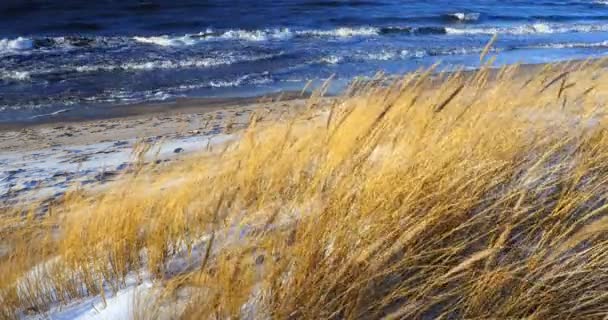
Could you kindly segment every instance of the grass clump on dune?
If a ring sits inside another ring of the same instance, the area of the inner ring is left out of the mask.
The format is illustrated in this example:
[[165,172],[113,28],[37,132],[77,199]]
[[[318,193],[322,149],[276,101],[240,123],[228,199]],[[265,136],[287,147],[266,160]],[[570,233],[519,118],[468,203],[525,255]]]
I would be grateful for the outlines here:
[[102,195],[73,194],[41,216],[6,212],[0,225],[7,252],[0,262],[0,312],[6,317],[43,312],[51,305],[122,288],[129,273],[145,271],[157,288],[153,303],[143,307],[149,315],[185,318],[311,318],[531,318],[604,318],[608,313],[608,129],[606,110],[608,78],[602,61],[548,66],[528,73],[515,65],[496,70],[437,74],[429,71],[410,74],[386,84],[386,79],[357,84],[342,97],[327,101],[312,97],[308,107],[295,117],[264,125],[251,124],[238,141],[165,168],[145,167]]

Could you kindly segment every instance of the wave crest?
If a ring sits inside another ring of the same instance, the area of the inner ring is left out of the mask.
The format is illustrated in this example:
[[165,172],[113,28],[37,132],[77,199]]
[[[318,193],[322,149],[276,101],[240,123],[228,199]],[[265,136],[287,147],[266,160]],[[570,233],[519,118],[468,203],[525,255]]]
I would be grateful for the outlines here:
[[232,40],[256,42],[274,40],[283,40],[291,38],[294,34],[288,29],[245,30],[238,29],[221,32],[216,32],[211,29],[197,34],[187,34],[183,36],[170,36],[166,35],[146,37],[137,36],[133,38],[136,42],[168,47],[181,46],[186,46],[195,45],[207,41],[228,40]]
[[14,39],[0,39],[0,53],[6,53],[22,51],[29,50],[34,47],[34,42],[32,39],[21,37]]
[[303,30],[293,31],[287,28],[275,29],[250,30],[234,29],[228,30],[221,32],[210,30],[196,34],[187,34],[183,36],[168,36],[168,35],[144,37],[140,36],[133,37],[133,40],[140,43],[149,44],[167,47],[188,46],[198,44],[202,42],[225,40],[255,42],[278,40],[288,40],[294,37],[317,37],[346,38],[366,36],[374,36],[380,34],[380,29],[373,27],[360,27],[356,28],[342,27],[341,28],[325,30]]
[[565,25],[541,23],[537,23],[531,24],[510,27],[498,27],[476,28],[445,28],[446,33],[455,35],[496,34],[524,35],[533,34],[573,33],[582,33],[603,32],[608,31],[608,25],[604,24],[600,25],[594,24],[583,24]]
[[304,36],[329,37],[348,38],[352,37],[365,36],[372,36],[380,34],[380,29],[373,27],[360,27],[356,28],[344,27],[328,30],[305,30],[295,32],[299,35]]
[[31,73],[27,71],[2,71],[0,74],[0,78],[4,80],[13,81],[25,81],[30,80],[31,76]]
[[476,13],[472,12],[473,13],[457,12],[453,13],[447,14],[447,18],[463,22],[473,21],[477,21],[480,17],[480,13]]
[[547,44],[536,46],[537,48],[550,49],[561,49],[584,48],[608,48],[608,40],[606,40],[601,42],[587,43],[583,42],[579,43],[555,43]]

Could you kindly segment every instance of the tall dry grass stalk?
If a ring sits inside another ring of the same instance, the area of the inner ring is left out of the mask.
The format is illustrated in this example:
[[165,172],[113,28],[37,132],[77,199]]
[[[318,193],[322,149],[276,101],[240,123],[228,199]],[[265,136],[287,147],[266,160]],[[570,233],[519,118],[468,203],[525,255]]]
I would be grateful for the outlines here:
[[608,78],[603,61],[545,66],[542,70],[509,66],[495,71],[485,67],[476,72],[434,73],[429,70],[371,84],[357,81],[345,96],[325,106],[317,96],[298,116],[263,126],[253,121],[238,141],[165,168],[143,169],[103,194],[85,195],[76,192],[41,216],[19,208],[2,214],[0,229],[6,252],[0,262],[0,315],[6,319],[45,311],[49,306],[122,288],[128,275],[145,270],[163,293],[155,296],[155,306],[181,305],[174,314],[186,319],[265,318],[351,319],[368,318],[598,318],[608,316],[608,182],[608,127],[606,109]]

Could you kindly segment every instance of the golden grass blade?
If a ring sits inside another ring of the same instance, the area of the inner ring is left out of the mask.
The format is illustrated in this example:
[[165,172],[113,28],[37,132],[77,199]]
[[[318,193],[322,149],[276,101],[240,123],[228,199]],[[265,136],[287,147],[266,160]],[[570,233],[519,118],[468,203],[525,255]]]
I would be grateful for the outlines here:
[[491,49],[498,37],[498,35],[499,34],[495,33],[486,45],[482,51],[480,55],[480,62],[482,62]]

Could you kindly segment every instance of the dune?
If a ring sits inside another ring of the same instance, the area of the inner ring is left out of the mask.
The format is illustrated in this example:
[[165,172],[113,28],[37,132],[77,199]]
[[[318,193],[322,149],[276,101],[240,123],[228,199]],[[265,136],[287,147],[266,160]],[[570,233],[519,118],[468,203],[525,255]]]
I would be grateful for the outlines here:
[[[35,204],[7,206],[0,215],[3,248],[0,263],[0,315],[6,318],[69,314],[92,318],[105,312],[119,318],[250,319],[285,318],[422,318],[603,318],[608,312],[608,260],[606,211],[608,168],[607,75],[604,59],[524,68],[515,64],[490,70],[490,63],[478,70],[438,73],[432,68],[398,77],[356,81],[340,97],[324,98],[324,87],[300,102],[276,102],[270,112],[264,113],[266,102],[251,112],[231,134],[232,138],[166,163],[140,160],[154,146],[144,141],[138,144],[139,165],[102,190],[69,189],[61,199],[39,208]],[[145,299],[133,293],[144,287]],[[280,113],[282,103],[290,112]]]

